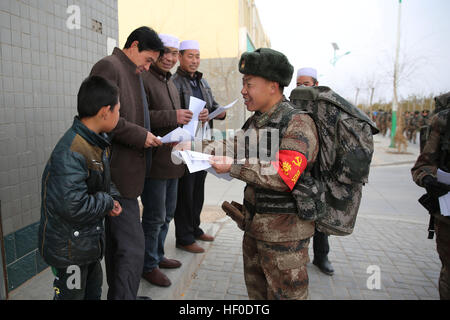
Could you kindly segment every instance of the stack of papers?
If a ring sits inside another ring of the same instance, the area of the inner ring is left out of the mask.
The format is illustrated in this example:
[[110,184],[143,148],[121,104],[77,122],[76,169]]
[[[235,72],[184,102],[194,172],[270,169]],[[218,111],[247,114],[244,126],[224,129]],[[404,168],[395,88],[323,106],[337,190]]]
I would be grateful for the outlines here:
[[163,137],[157,137],[164,143],[174,143],[186,141],[190,141],[194,139],[198,124],[198,118],[200,113],[203,109],[206,104],[206,102],[200,99],[191,96],[190,99],[189,110],[193,112],[193,116],[190,122],[181,128],[177,128],[167,134]]
[[[443,216],[450,216],[450,192],[440,197],[439,198],[440,211]],[[445,184],[450,185],[450,173],[448,173],[439,169],[437,171],[437,181]]]
[[[206,102],[200,99],[190,96],[189,110],[193,112],[193,116],[190,122],[181,128],[177,128],[169,133],[163,137],[157,137],[164,143],[175,143],[194,140],[198,125],[199,121],[198,119],[200,112],[205,108]],[[213,112],[208,116],[208,121],[213,119],[226,110],[232,107],[237,101],[236,99],[235,101],[223,107],[220,107]],[[209,138],[204,136],[203,138],[205,139]]]
[[182,160],[187,166],[190,173],[199,172],[197,171],[205,170],[210,173],[220,178],[225,180],[230,181],[232,178],[229,173],[219,174],[210,166],[209,159],[213,156],[211,155],[197,152],[188,150],[182,151],[176,150],[172,152],[174,156]]

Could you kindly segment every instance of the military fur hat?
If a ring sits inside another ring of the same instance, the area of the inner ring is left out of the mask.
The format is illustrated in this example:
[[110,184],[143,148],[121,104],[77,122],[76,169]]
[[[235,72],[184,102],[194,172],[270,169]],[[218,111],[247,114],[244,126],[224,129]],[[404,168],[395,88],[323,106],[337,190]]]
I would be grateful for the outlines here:
[[246,52],[242,54],[239,63],[239,73],[245,74],[259,76],[271,81],[278,82],[281,86],[285,87],[289,85],[293,76],[294,68],[289,62],[287,58],[283,53],[267,48],[260,48],[253,52]]

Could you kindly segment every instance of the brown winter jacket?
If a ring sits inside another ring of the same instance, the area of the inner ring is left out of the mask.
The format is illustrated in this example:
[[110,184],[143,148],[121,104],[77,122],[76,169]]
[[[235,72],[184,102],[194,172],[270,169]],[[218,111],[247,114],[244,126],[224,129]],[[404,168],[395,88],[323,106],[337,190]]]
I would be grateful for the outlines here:
[[[180,101],[178,91],[171,77],[172,76],[170,72],[167,73],[159,69],[156,65],[152,64],[149,71],[142,74],[146,94],[149,108],[150,117],[152,132],[155,136],[163,136],[178,127],[176,110],[180,108]],[[171,158],[172,146],[165,143],[165,145],[158,147],[152,149],[152,166],[148,177],[155,179],[172,179],[181,177],[185,171],[185,164],[175,164]]]
[[137,67],[125,54],[122,50],[116,47],[111,55],[106,57],[97,62],[93,67],[90,74],[101,76],[113,82],[119,87],[120,95],[120,119],[116,127],[112,133],[112,155],[110,163],[112,180],[123,197],[133,199],[141,195],[144,184],[146,165],[144,146],[148,132],[144,127],[144,109],[139,75],[136,71]]

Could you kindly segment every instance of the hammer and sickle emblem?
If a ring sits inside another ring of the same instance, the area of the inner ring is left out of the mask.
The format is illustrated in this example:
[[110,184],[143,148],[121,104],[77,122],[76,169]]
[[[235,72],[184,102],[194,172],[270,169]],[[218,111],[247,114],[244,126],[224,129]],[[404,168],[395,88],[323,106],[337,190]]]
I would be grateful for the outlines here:
[[299,167],[300,167],[302,163],[302,159],[298,156],[294,158],[296,159],[292,161],[293,164]]

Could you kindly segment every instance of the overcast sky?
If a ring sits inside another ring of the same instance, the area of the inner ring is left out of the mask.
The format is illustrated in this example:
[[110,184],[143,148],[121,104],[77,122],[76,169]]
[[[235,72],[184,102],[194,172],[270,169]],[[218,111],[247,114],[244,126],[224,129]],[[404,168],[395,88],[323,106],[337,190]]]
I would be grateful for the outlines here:
[[[390,101],[392,97],[392,80],[397,34],[399,0],[255,0],[263,26],[271,41],[272,48],[286,54],[296,70],[301,67],[314,67],[318,69],[320,85],[327,85],[354,103],[357,88],[361,88],[357,102],[368,101],[370,87],[375,87],[374,101]],[[403,68],[399,91],[400,98],[405,98],[411,95],[434,95],[450,91],[450,0],[403,0],[401,6],[401,25],[400,64]],[[337,51],[338,56],[350,51],[351,53],[339,59],[334,67],[329,63],[333,57],[332,41],[337,43],[341,50]],[[295,75],[286,92],[287,96],[295,85]]]

